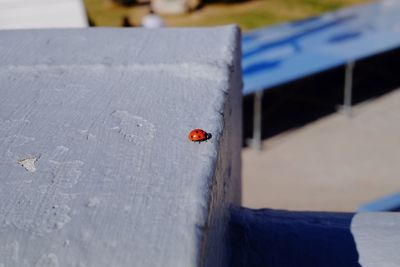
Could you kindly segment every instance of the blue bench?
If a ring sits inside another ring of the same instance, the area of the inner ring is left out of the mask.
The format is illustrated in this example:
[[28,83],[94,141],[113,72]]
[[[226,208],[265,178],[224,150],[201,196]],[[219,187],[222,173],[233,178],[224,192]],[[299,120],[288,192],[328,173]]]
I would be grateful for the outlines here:
[[255,94],[253,144],[261,148],[261,101],[264,91],[295,80],[340,66],[346,66],[344,96],[344,109],[350,116],[352,99],[352,74],[356,61],[400,47],[400,21],[398,17],[400,10],[400,1],[392,0],[385,0],[349,8],[299,21],[263,28],[245,33],[242,39],[242,65],[244,85],[243,94],[248,95]]

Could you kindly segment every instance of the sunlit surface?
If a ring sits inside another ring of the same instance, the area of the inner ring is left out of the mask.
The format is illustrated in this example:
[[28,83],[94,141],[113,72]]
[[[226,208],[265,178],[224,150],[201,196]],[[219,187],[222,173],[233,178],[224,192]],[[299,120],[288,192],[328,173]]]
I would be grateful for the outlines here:
[[243,206],[257,208],[263,207],[284,209],[299,210],[355,211],[361,204],[394,192],[399,188],[400,166],[400,117],[399,113],[400,101],[400,89],[380,98],[358,105],[354,107],[354,116],[349,118],[340,113],[325,117],[304,127],[264,140],[264,150],[260,152],[247,148],[243,150],[242,192]]

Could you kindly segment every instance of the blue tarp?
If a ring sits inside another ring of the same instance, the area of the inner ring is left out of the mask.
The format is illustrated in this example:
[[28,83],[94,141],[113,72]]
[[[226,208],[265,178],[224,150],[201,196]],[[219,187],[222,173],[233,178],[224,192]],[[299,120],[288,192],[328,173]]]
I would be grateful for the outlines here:
[[300,21],[268,27],[245,33],[242,39],[242,63],[245,95],[270,88],[319,72],[342,65],[349,61],[358,60],[396,48],[400,47],[400,0],[385,0],[345,9]]
[[395,193],[390,195],[389,195],[373,201],[366,203],[359,207],[358,211],[361,212],[365,212],[386,211],[400,211],[400,193]]

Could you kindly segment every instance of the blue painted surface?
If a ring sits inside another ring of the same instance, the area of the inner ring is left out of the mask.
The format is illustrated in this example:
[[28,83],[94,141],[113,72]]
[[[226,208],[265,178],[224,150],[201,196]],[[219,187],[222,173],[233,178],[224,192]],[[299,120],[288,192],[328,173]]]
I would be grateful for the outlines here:
[[351,232],[351,225],[354,213],[312,212],[297,212],[266,209],[256,210],[244,208],[233,208],[231,212],[230,233],[230,242],[231,262],[230,267],[256,267],[260,266],[277,267],[310,267],[314,266],[333,267],[362,267],[359,263],[359,256],[354,238]]
[[345,64],[348,60],[358,60],[393,49],[400,47],[400,0],[384,0],[369,4],[357,6],[322,15],[317,17],[313,17],[303,20],[260,29],[243,34],[242,43],[242,59],[244,86],[245,95],[286,83],[303,77]]
[[400,193],[396,193],[391,195],[390,195],[365,204],[359,207],[358,211],[363,212],[384,211],[400,211]]

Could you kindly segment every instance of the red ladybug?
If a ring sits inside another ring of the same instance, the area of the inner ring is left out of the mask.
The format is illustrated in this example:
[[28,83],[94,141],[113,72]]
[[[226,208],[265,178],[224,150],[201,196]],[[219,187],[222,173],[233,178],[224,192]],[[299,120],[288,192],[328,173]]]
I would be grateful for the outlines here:
[[199,142],[206,141],[212,137],[213,136],[209,133],[208,133],[201,129],[193,129],[189,134],[188,138],[190,139],[188,140],[195,142]]

